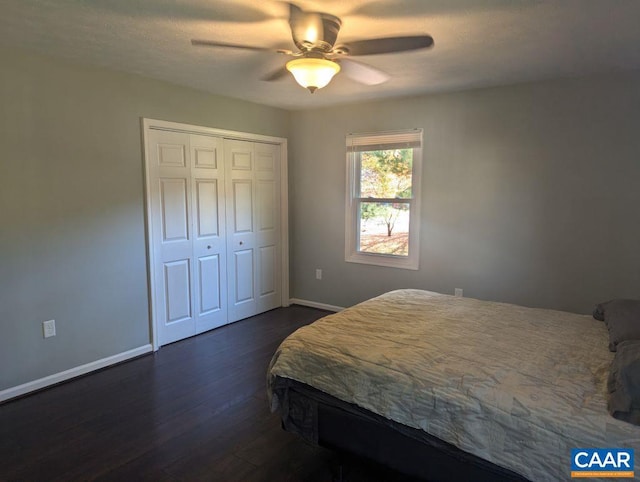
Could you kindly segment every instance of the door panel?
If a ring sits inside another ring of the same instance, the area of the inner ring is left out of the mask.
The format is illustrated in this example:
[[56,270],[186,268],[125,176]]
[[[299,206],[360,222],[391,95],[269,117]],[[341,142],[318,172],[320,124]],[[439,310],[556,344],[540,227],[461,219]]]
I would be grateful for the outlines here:
[[264,246],[259,249],[260,282],[259,287],[260,291],[259,294],[261,298],[276,293],[276,279],[277,265],[276,246]]
[[227,205],[227,219],[230,228],[227,237],[227,247],[230,267],[229,274],[229,288],[228,299],[229,321],[236,321],[256,314],[255,285],[254,275],[255,269],[255,262],[254,249],[255,244],[254,221],[255,203],[253,162],[254,156],[253,143],[233,140],[224,140],[224,154],[226,162],[226,185],[230,194],[230,201]]
[[198,229],[197,234],[199,238],[208,237],[213,237],[218,236],[219,229],[218,194],[217,179],[211,180],[196,180],[196,212]]
[[190,161],[189,138],[186,134],[150,130],[148,140],[150,186],[154,186],[150,194],[151,202],[151,211],[152,239],[154,255],[154,310],[160,346],[194,334],[195,326],[195,319],[193,315],[193,284],[190,191]]
[[151,214],[153,235],[155,290],[153,299],[159,345],[163,345],[227,323],[226,304],[226,250],[224,222],[224,194],[220,188],[224,183],[224,169],[219,168],[221,152],[219,139],[213,137],[150,129],[148,134],[149,172],[152,181],[157,183],[157,192],[151,196]]
[[253,280],[254,265],[253,256],[253,249],[236,250],[234,254],[235,264],[234,262],[236,284],[234,304],[238,305],[254,301]]
[[189,259],[184,259],[171,262],[164,264],[164,273],[166,300],[166,316],[167,324],[175,323],[189,319],[191,316],[191,301],[190,278]]
[[240,249],[233,252],[232,268],[229,274],[229,280],[233,280],[229,287],[229,314],[230,322],[246,318],[256,314],[256,305],[254,275],[254,253],[253,249]]
[[192,146],[194,162],[194,168],[211,169],[218,169],[218,164],[217,158],[218,152],[217,145],[205,145],[208,143],[199,142],[200,146],[196,141],[196,144]]
[[221,278],[220,265],[220,255],[212,255],[199,258],[199,282],[198,286],[200,295],[200,316],[211,314],[221,309],[222,305],[220,297],[220,282]]
[[186,167],[187,163],[186,156],[186,147],[183,139],[180,139],[176,136],[172,136],[175,143],[160,142],[156,144],[157,148],[157,164],[161,167]]
[[[279,148],[276,146],[265,144],[262,145],[258,144],[256,151],[256,170],[259,171],[276,172],[276,166],[279,165],[279,159],[275,156],[278,154]],[[273,150],[272,147],[278,148]]]
[[[236,170],[251,171],[253,164],[252,160],[253,158],[253,153],[250,142],[238,141],[228,141],[233,144],[229,153],[230,164],[232,170]],[[246,147],[242,145],[246,143]]]
[[193,257],[198,260],[195,274],[198,288],[195,293],[195,306],[199,307],[196,317],[196,333],[200,333],[227,323],[227,314],[226,245],[224,180],[225,172],[222,160],[223,155],[221,139],[208,136],[191,134],[190,140],[192,162],[191,177],[193,181],[193,197],[196,231],[193,242]]
[[160,178],[160,186],[162,213],[162,224],[163,242],[187,241],[189,236],[187,198],[188,200],[186,179],[164,179]]
[[258,313],[281,306],[282,302],[281,285],[281,272],[279,268],[281,265],[280,208],[280,146],[265,144],[255,144],[256,170],[255,174],[258,203],[256,225],[257,225],[255,245],[258,253],[258,268],[260,273],[257,278],[259,285],[255,291],[259,294],[256,301]]
[[233,232],[228,235],[228,253],[235,269],[230,270],[229,317],[232,322],[276,307],[281,306],[280,279],[279,271],[280,261],[280,195],[279,177],[280,151],[278,146],[242,141],[224,140],[225,158],[230,160],[227,170],[227,185],[232,195],[232,201],[227,207],[227,219],[232,221]]
[[275,181],[271,180],[262,180],[257,182],[257,193],[258,201],[257,205],[258,211],[258,219],[259,223],[258,228],[259,231],[273,231],[275,228],[277,201],[277,197],[275,189]]
[[253,231],[253,203],[252,180],[232,180],[233,202],[233,206],[234,234],[249,233]]

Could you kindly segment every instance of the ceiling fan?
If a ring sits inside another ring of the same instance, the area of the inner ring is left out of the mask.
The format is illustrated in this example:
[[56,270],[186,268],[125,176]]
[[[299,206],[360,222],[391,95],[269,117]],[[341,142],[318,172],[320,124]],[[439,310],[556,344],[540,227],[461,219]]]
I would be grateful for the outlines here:
[[368,85],[377,85],[389,79],[388,74],[371,66],[346,58],[350,57],[391,53],[430,48],[435,43],[430,35],[424,35],[378,38],[352,41],[347,44],[335,44],[342,22],[338,17],[323,12],[305,12],[299,6],[289,3],[289,23],[294,44],[298,50],[273,49],[262,47],[194,39],[190,42],[196,46],[220,47],[273,52],[295,57],[284,66],[261,80],[270,81],[277,80],[291,72],[298,83],[312,93],[328,84],[336,73],[341,72],[356,81]]

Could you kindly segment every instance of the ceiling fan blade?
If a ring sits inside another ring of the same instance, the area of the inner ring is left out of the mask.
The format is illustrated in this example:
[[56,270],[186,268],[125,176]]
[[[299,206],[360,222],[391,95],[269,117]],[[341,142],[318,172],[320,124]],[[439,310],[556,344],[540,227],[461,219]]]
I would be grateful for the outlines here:
[[261,78],[262,81],[269,81],[267,82],[275,81],[279,80],[285,77],[289,74],[288,70],[284,67],[281,67],[262,77]]
[[284,49],[274,49],[270,48],[236,44],[221,42],[205,40],[195,39],[191,40],[192,45],[197,46],[214,47],[231,48],[248,50],[257,51],[263,51],[280,53],[290,55],[294,54],[292,51]]
[[349,59],[344,58],[344,59],[337,60],[341,67],[341,71],[348,77],[360,83],[367,85],[377,85],[386,82],[390,78],[389,74],[371,66]]
[[411,36],[399,37],[381,38],[355,41],[336,47],[335,52],[354,56],[373,55],[407,51],[421,49],[429,48],[433,46],[434,42],[432,37],[428,35],[423,35],[419,36]]

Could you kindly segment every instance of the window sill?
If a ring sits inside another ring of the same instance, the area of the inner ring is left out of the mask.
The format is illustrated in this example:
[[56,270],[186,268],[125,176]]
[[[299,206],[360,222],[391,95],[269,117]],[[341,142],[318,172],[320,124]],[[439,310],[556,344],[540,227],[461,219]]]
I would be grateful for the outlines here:
[[373,265],[384,267],[398,268],[402,269],[417,270],[419,269],[419,260],[414,257],[401,257],[389,255],[366,253],[351,253],[345,257],[345,261],[348,262]]

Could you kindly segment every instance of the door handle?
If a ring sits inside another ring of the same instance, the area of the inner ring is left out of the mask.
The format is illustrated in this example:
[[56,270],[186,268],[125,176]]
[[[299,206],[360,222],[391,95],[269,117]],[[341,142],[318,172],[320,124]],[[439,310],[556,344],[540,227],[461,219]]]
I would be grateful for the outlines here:
[[241,241],[240,240],[239,245],[243,245],[243,241]]
[[211,249],[213,247],[211,245],[207,245],[207,249]]

